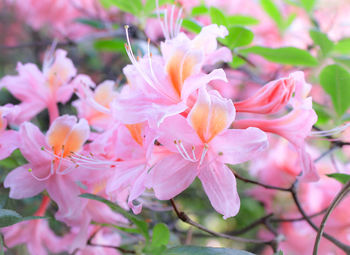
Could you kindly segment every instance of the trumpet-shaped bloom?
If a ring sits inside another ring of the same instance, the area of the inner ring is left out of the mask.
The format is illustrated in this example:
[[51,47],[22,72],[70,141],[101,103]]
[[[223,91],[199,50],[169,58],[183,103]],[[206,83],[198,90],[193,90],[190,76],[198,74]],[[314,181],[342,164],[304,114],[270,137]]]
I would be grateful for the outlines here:
[[79,171],[79,165],[73,163],[68,157],[80,151],[89,135],[89,128],[87,122],[83,119],[78,122],[74,116],[65,115],[56,119],[53,123],[45,136],[41,133],[37,127],[30,123],[26,122],[21,125],[20,130],[21,142],[20,149],[24,157],[27,159],[28,163],[15,169],[9,173],[4,182],[4,186],[10,189],[10,197],[16,199],[31,197],[46,189],[50,196],[59,205],[59,210],[56,215],[57,218],[62,219],[73,217],[78,217],[81,205],[85,202],[77,196],[80,194],[80,188],[75,182],[81,178]]
[[14,76],[5,76],[0,82],[0,87],[6,87],[17,99],[21,101],[20,108],[20,113],[16,119],[18,123],[29,120],[34,116],[47,107],[50,111],[55,111],[52,115],[59,116],[55,105],[59,102],[64,103],[69,100],[73,92],[73,87],[68,83],[76,74],[76,70],[71,60],[66,57],[66,51],[58,49],[55,53],[48,53],[43,64],[43,69],[41,72],[36,65],[29,63],[24,65],[20,63],[17,66],[18,75]]
[[256,128],[247,128],[246,130],[228,129],[235,117],[235,110],[232,102],[228,99],[224,99],[215,91],[210,91],[210,95],[205,89],[201,89],[195,104],[186,119],[179,115],[166,119],[160,128],[163,133],[159,139],[160,143],[169,149],[169,153],[154,166],[151,171],[153,179],[152,186],[155,192],[156,197],[160,199],[170,199],[177,195],[189,186],[197,176],[198,176],[209,199],[214,208],[226,218],[236,215],[240,206],[239,198],[236,189],[236,181],[234,175],[225,164],[236,164],[244,162],[254,157],[267,147],[267,138],[265,133]]
[[292,73],[288,78],[284,78],[274,81],[270,82],[256,92],[253,96],[242,101],[237,102],[234,104],[237,112],[246,112],[262,114],[272,114],[277,112],[284,108],[290,100],[295,89],[295,79]]
[[[153,126],[158,125],[167,117],[180,113],[187,109],[187,100],[190,95],[198,89],[205,86],[212,80],[226,80],[226,75],[222,69],[217,69],[208,74],[201,72],[201,67],[210,60],[214,63],[220,59],[215,57],[217,45],[216,38],[227,36],[227,31],[223,26],[212,25],[204,28],[200,34],[191,41],[183,32],[173,38],[162,43],[161,48],[162,56],[152,56],[149,50],[146,57],[137,60],[133,54],[130,44],[126,48],[133,65],[126,66],[123,71],[127,78],[129,86],[125,86],[119,98],[115,102],[114,107],[117,119],[124,123],[131,124],[147,121]],[[228,51],[225,55],[226,58],[231,58],[231,53]]]

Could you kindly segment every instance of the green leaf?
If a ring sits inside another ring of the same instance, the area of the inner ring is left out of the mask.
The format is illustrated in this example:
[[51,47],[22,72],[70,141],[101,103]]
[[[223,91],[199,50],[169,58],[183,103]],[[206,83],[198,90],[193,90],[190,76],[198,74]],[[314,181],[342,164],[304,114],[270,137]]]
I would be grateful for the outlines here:
[[276,5],[272,0],[261,0],[260,2],[262,7],[265,11],[275,22],[279,28],[282,28],[283,26],[283,18],[281,14],[281,12]]
[[269,48],[260,46],[255,46],[245,49],[239,51],[242,53],[250,53],[259,55],[263,57],[267,60],[273,62],[282,64],[298,66],[315,66],[319,63],[317,61],[308,51],[292,47],[273,48]]
[[334,61],[344,66],[350,70],[350,57],[346,56],[339,56],[337,57],[333,57]]
[[233,59],[231,63],[229,63],[230,66],[234,69],[235,69],[245,64],[246,62],[245,60],[236,55],[233,55]]
[[[147,0],[143,8],[144,14],[148,16],[149,15],[154,11],[155,11],[156,7],[156,0]],[[159,3],[159,7],[165,4],[170,3],[168,4],[173,4],[174,2],[174,0],[159,0],[158,5]],[[130,0],[132,1],[134,0]]]
[[220,10],[218,8],[212,7],[211,7],[209,11],[212,23],[219,25],[223,25],[227,27],[228,24],[227,21],[225,14]]
[[10,226],[17,223],[24,221],[30,220],[41,219],[47,219],[47,217],[33,216],[23,217],[15,211],[7,209],[0,209],[0,228]]
[[345,184],[350,181],[350,175],[342,173],[333,173],[331,174],[327,174],[327,176],[335,179],[343,184]]
[[320,31],[315,29],[311,29],[309,32],[310,36],[314,42],[315,44],[319,46],[322,52],[323,56],[325,56],[333,49],[334,45],[334,44],[328,37],[325,33],[320,32]]
[[134,223],[137,228],[139,229],[139,233],[143,235],[145,238],[147,243],[149,241],[148,224],[134,215],[126,211],[116,204],[102,197],[93,194],[85,193],[80,195],[80,197],[81,197],[98,201],[103,203],[110,207],[112,211],[119,213],[129,220]]
[[334,52],[342,54],[349,54],[350,52],[350,38],[345,38],[341,40],[336,43],[333,50]]
[[119,8],[121,11],[133,14],[133,15],[137,16],[141,13],[143,9],[143,5],[141,0],[100,0],[102,5],[106,8],[110,8],[111,6],[115,6]]
[[111,40],[103,40],[95,41],[94,43],[94,47],[96,50],[103,51],[114,52],[118,52],[125,53],[125,41],[120,39],[115,39]]
[[334,65],[329,65],[324,68],[321,72],[319,77],[320,79],[320,83],[324,89],[331,97],[335,111],[337,112],[338,116],[342,116],[350,106],[350,99],[349,101],[350,93],[350,75],[348,71],[342,67],[336,64],[332,64]]
[[248,29],[238,26],[234,26],[236,27],[230,27],[228,31],[229,31],[229,34],[223,39],[222,40],[225,45],[232,49],[250,44],[252,41],[254,37],[254,36],[253,32]]
[[104,23],[98,20],[94,20],[85,18],[78,18],[76,19],[75,20],[75,21],[82,24],[87,25],[94,28],[101,29],[105,29],[105,27]]
[[250,16],[238,15],[227,16],[227,22],[229,25],[230,26],[235,25],[248,26],[255,25],[259,24],[259,20],[255,18]]
[[201,6],[197,6],[193,8],[191,12],[191,16],[200,16],[208,13],[209,11],[208,7],[207,7],[204,5],[199,5]]
[[317,103],[314,101],[313,101],[312,105],[318,117],[316,124],[317,125],[322,125],[328,123],[328,122],[332,117],[331,113],[328,112],[326,108],[322,105]]
[[182,23],[182,27],[190,32],[197,33],[197,34],[201,31],[202,27],[195,21],[191,19],[184,19]]
[[307,12],[310,12],[313,8],[316,2],[316,0],[300,0],[301,3],[304,8]]
[[287,19],[287,20],[284,21],[283,28],[286,29],[291,25],[297,16],[297,14],[295,13],[293,13],[289,15]]
[[252,255],[254,254],[246,251],[245,251],[233,249],[223,248],[201,247],[193,246],[179,246],[181,247],[177,247],[171,248],[164,252],[163,255]]
[[153,228],[152,245],[152,246],[156,247],[160,247],[163,245],[167,245],[170,239],[170,233],[168,228],[165,224],[161,223],[159,223]]

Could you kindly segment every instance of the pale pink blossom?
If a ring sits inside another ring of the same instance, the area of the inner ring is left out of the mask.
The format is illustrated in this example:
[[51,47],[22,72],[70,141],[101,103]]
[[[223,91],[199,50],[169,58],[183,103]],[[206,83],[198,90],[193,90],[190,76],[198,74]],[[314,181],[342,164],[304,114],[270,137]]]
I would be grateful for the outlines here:
[[20,136],[19,136],[17,131],[12,130],[8,130],[6,129],[9,122],[13,122],[13,120],[17,117],[18,113],[18,108],[11,105],[6,105],[4,106],[0,106],[0,160],[6,158],[11,155],[12,152],[19,147],[20,141]]
[[245,130],[228,129],[235,117],[235,110],[232,102],[227,99],[223,99],[216,91],[210,91],[210,95],[203,87],[199,92],[198,99],[188,115],[187,119],[179,115],[167,118],[160,127],[163,133],[159,139],[160,143],[169,149],[169,153],[154,166],[151,171],[153,179],[152,186],[158,199],[168,199],[172,198],[180,193],[190,185],[197,176],[201,180],[203,187],[211,202],[214,208],[226,218],[236,215],[239,209],[240,201],[236,189],[236,181],[234,175],[224,163],[235,164],[243,162],[255,157],[259,153],[267,147],[267,137],[261,130],[254,128],[249,128]]

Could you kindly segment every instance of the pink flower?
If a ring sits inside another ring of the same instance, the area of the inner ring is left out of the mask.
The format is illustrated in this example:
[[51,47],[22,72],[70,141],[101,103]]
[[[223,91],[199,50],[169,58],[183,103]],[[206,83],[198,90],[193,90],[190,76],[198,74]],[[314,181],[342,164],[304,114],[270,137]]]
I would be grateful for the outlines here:
[[11,155],[12,152],[19,147],[20,142],[20,138],[17,131],[11,130],[6,130],[6,128],[8,124],[8,122],[13,122],[13,118],[14,120],[18,114],[18,108],[11,105],[6,105],[4,106],[0,106],[0,160],[6,158]]
[[[97,86],[93,83],[89,77],[84,75],[78,75],[72,82],[77,89],[77,95],[79,96],[79,100],[74,101],[73,105],[77,108],[79,117],[86,119],[91,126],[99,130],[106,130],[112,125],[110,124],[114,122],[113,119],[111,107],[111,103],[116,99],[118,94],[114,88],[116,85],[114,81],[108,80],[103,82]],[[96,89],[93,91],[91,90],[91,86]]]
[[[165,118],[182,112],[187,109],[187,100],[193,92],[213,80],[226,80],[225,72],[221,69],[217,69],[208,74],[204,74],[201,70],[202,66],[208,62],[212,63],[222,59],[222,50],[216,50],[217,46],[216,37],[223,37],[227,35],[227,30],[222,26],[212,25],[202,29],[201,33],[191,41],[185,34],[181,33],[172,39],[168,40],[161,44],[161,48],[162,56],[153,56],[148,51],[148,55],[139,60],[136,59],[131,49],[130,42],[127,48],[127,52],[133,64],[125,67],[123,71],[127,78],[129,87],[125,85],[120,96],[113,106],[116,113],[115,117],[123,123],[132,124],[148,121],[151,126],[158,126]],[[225,53],[225,59],[231,58],[231,52]]]
[[23,65],[20,62],[17,66],[18,75],[14,76],[5,76],[0,82],[0,87],[6,87],[17,99],[21,101],[20,108],[21,110],[16,120],[18,124],[30,119],[44,109],[48,108],[52,120],[58,116],[58,110],[56,105],[58,102],[65,103],[69,100],[73,92],[73,87],[68,83],[76,74],[76,70],[71,60],[66,57],[66,51],[58,49],[54,54],[49,53],[46,58],[43,64],[43,71],[40,71],[36,65],[30,63]]
[[80,151],[82,147],[89,135],[89,128],[87,122],[83,119],[78,122],[74,116],[65,115],[56,119],[52,124],[45,137],[36,126],[27,122],[22,124],[19,131],[21,138],[20,150],[28,163],[15,169],[9,173],[4,182],[4,186],[10,189],[10,197],[16,199],[31,197],[46,189],[51,198],[58,204],[59,209],[55,218],[62,219],[73,217],[79,217],[81,208],[85,201],[77,196],[81,193],[76,181],[81,179],[78,165],[69,160],[69,156]]
[[252,96],[242,101],[237,102],[234,104],[237,112],[246,112],[262,114],[271,114],[275,113],[279,111],[285,107],[289,101],[295,89],[295,81],[292,73],[288,78],[284,78],[274,81],[270,82],[260,89]]
[[215,91],[210,91],[210,95],[203,87],[199,92],[197,101],[188,115],[187,119],[179,115],[166,119],[160,128],[163,133],[158,140],[163,145],[169,149],[169,153],[154,166],[151,170],[153,180],[152,184],[156,197],[163,200],[172,198],[180,193],[192,183],[196,176],[198,176],[214,208],[226,218],[236,215],[239,209],[240,203],[236,188],[236,183],[234,175],[224,163],[237,164],[253,158],[260,152],[267,147],[267,137],[262,131],[256,128],[249,128],[245,130],[228,129],[235,117],[235,110],[232,102],[228,99],[224,99]]

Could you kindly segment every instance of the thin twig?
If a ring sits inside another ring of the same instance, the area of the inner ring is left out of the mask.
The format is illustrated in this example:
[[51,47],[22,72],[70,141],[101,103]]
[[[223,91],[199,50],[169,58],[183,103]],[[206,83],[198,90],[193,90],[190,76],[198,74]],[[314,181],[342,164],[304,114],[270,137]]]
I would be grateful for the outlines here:
[[286,188],[275,186],[264,184],[257,181],[246,178],[240,175],[236,172],[233,169],[232,171],[237,179],[241,180],[248,183],[255,184],[259,186],[263,187],[267,189],[280,190],[278,191],[290,192],[290,188]]
[[[306,219],[302,216],[303,217],[293,218],[271,218],[270,221],[273,222],[293,222],[302,221]],[[326,208],[318,212],[307,216],[310,219],[323,214],[327,211],[328,208]]]
[[266,241],[253,239],[251,239],[243,238],[235,236],[219,233],[211,230],[196,222],[191,219],[183,212],[178,209],[173,199],[170,199],[170,201],[175,213],[179,219],[186,223],[199,229],[213,236],[232,240],[242,242],[252,243],[259,244],[263,244],[270,245],[275,251],[277,246],[276,243],[280,240],[274,239]]
[[[305,219],[308,224],[317,232],[319,231],[318,227],[315,225],[307,215],[303,208],[302,207],[300,202],[297,196],[296,188],[297,182],[295,182],[291,187],[291,193],[294,201],[299,211]],[[343,243],[337,239],[330,235],[326,233],[324,233],[323,236],[330,241],[335,245],[341,249],[348,254],[350,254],[350,246],[347,245]]]
[[318,251],[319,244],[324,231],[325,225],[328,218],[332,212],[339,203],[347,194],[350,190],[350,180],[341,190],[336,196],[332,202],[322,220],[319,230],[318,230],[315,242],[313,251],[313,255],[317,255]]
[[95,244],[90,242],[89,244],[88,242],[88,245],[93,246],[107,248],[115,249],[121,252],[128,254],[135,254],[137,253],[133,250],[130,250],[126,249],[116,246],[109,245],[99,244]]

